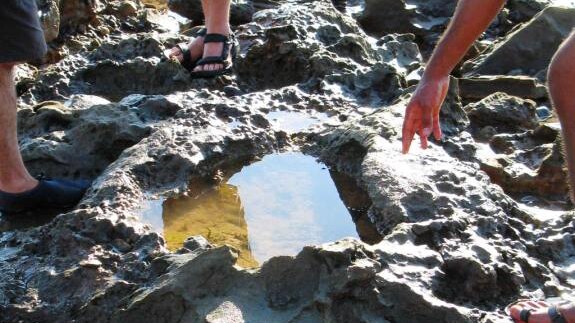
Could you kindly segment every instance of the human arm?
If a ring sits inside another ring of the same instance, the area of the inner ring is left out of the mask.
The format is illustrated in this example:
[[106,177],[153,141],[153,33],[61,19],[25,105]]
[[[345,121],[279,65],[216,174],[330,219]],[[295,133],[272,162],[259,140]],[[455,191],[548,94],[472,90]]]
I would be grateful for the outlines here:
[[439,112],[449,87],[449,76],[451,72],[467,52],[476,39],[483,33],[504,5],[505,0],[460,0],[458,4],[453,18],[427,65],[421,80],[407,108],[403,126],[402,153],[408,153],[413,139],[416,133],[420,136],[421,146],[424,150],[428,146],[427,137],[433,133],[438,141],[442,136],[439,121]]

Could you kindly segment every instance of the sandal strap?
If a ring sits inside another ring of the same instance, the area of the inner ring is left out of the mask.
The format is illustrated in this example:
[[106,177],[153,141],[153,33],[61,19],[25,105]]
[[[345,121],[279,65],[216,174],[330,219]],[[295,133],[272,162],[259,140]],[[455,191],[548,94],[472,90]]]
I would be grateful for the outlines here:
[[207,28],[204,27],[200,29],[196,32],[196,37],[205,37],[207,33]]
[[203,58],[199,60],[196,64],[198,66],[210,64],[223,64],[224,66],[224,68],[228,66],[230,64],[229,63],[226,59],[222,59],[222,57],[216,56],[212,56],[204,58]]
[[204,43],[216,43],[214,42],[221,43],[227,43],[230,41],[230,37],[229,37],[225,35],[212,33],[213,34],[206,34],[204,37]]
[[189,70],[193,69],[195,65],[194,62],[191,57],[189,48],[187,44],[183,43],[179,43],[178,45],[177,43],[177,49],[178,47],[183,57],[180,64],[185,68]]
[[189,48],[187,44],[185,43],[178,43],[176,46],[180,51],[182,54],[186,51],[189,51]]
[[558,309],[557,306],[550,306],[548,310],[548,315],[551,320],[552,323],[567,323],[565,319]]
[[204,43],[223,43],[223,47],[220,56],[212,56],[203,58],[196,63],[197,65],[216,64],[223,64],[226,68],[229,64],[227,61],[227,59],[230,54],[230,47],[234,47],[232,42],[230,37],[220,34],[207,34],[204,38]]
[[524,323],[528,323],[529,317],[531,316],[532,312],[532,310],[528,309],[521,309],[520,314],[520,320],[524,322]]

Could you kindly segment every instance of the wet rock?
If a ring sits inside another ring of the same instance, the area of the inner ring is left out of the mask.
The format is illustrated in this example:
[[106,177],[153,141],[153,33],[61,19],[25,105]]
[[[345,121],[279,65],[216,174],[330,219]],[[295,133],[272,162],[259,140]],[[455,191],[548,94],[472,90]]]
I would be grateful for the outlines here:
[[406,75],[410,73],[421,66],[422,61],[422,57],[418,47],[415,41],[415,36],[412,34],[394,34],[390,35],[387,35],[381,38],[377,43],[380,47],[376,48],[384,61],[390,61],[398,65],[394,66],[400,71],[405,71]]
[[59,1],[42,1],[37,1],[39,11],[41,12],[40,19],[44,33],[45,39],[48,43],[54,40],[59,36],[60,28],[60,16]]
[[93,21],[96,17],[97,5],[97,1],[93,0],[59,0],[60,22],[60,30],[65,33],[66,32],[76,31],[78,29]]
[[411,20],[414,16],[414,12],[408,9],[404,0],[367,0],[365,3],[365,7],[361,14],[358,18],[358,22],[365,31],[376,36],[383,36],[392,33],[413,33],[419,31],[411,22]]
[[490,146],[496,154],[480,155],[480,166],[490,177],[493,182],[499,184],[508,194],[537,196],[549,200],[564,203],[568,200],[567,193],[565,164],[561,151],[561,143],[558,129],[545,125],[541,125],[533,131],[519,134],[500,134],[492,136],[490,140]]
[[488,96],[497,92],[505,93],[511,96],[514,96],[526,99],[542,99],[546,97],[546,89],[543,85],[538,83],[536,79],[522,76],[500,76],[492,77],[462,78],[458,79],[459,89],[459,93],[462,98],[470,100],[480,100]]
[[510,34],[491,51],[482,55],[477,59],[464,65],[463,69],[470,74],[477,75],[492,75],[521,74],[534,76],[547,68],[552,57],[559,46],[575,26],[574,18],[575,8],[548,7],[532,19],[529,23]]
[[510,0],[505,6],[510,10],[510,15],[513,20],[519,22],[524,22],[529,20],[540,12],[547,6],[550,4],[550,0]]
[[551,117],[552,116],[552,112],[551,111],[548,107],[544,106],[540,106],[542,107],[538,107],[536,111],[537,115],[540,120],[545,120]]
[[414,4],[419,12],[425,15],[436,17],[451,17],[454,11],[457,4],[457,0],[450,0],[446,1],[438,0],[430,0],[432,1],[424,0],[417,0],[415,1],[411,1],[412,4]]
[[194,251],[198,249],[205,249],[213,247],[211,245],[204,237],[200,236],[192,236],[194,237],[190,237],[185,240],[183,246],[189,250]]
[[90,108],[78,111],[55,102],[47,102],[29,109],[23,109],[19,111],[20,131],[27,136],[21,140],[21,144],[23,157],[29,169],[36,174],[45,174],[53,176],[93,178],[118,157],[123,150],[137,143],[151,132],[151,128],[143,123],[136,112],[127,113],[128,107],[113,104],[107,105],[95,105]]
[[536,107],[534,101],[525,100],[515,97],[509,96],[503,93],[496,93],[476,103],[470,104],[464,108],[473,126],[478,127],[492,126],[501,132],[518,132],[522,130],[533,129],[538,126],[538,120],[536,112]]
[[459,83],[457,79],[451,77],[448,92],[440,111],[440,120],[442,132],[447,135],[454,135],[459,133],[469,126],[469,120],[467,115],[463,108],[460,96]]

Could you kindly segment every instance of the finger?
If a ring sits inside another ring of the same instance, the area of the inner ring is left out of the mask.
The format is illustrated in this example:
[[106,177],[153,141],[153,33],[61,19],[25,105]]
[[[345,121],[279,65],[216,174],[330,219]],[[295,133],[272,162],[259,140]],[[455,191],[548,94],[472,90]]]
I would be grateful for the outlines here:
[[421,128],[419,132],[420,139],[421,143],[421,148],[423,149],[427,149],[428,147],[428,137],[430,133],[429,133],[425,130],[427,129]]
[[442,136],[442,132],[440,124],[439,118],[437,115],[434,119],[433,124],[433,133],[436,140],[441,140]]
[[423,118],[421,122],[421,127],[423,131],[423,134],[427,137],[432,134],[433,128],[433,116],[431,110],[426,110],[430,112],[429,113],[425,115],[423,115]]
[[415,131],[413,125],[413,121],[411,120],[406,119],[404,123],[402,134],[402,152],[403,154],[407,154],[409,152],[411,144],[415,135]]
[[525,308],[532,309],[537,309],[539,307],[537,303],[534,301],[529,301],[525,303]]

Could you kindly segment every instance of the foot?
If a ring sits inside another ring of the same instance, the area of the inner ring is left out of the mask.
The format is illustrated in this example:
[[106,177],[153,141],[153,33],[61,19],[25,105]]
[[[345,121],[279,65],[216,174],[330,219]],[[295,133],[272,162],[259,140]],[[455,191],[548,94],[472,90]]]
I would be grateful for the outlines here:
[[[553,306],[543,301],[526,301],[524,302],[519,302],[509,307],[509,313],[515,322],[524,323],[555,323],[561,321],[554,321],[550,315],[548,310]],[[563,317],[566,323],[575,323],[575,305],[568,303],[557,306],[557,310]],[[526,321],[521,320],[521,311],[529,311],[528,320]]]
[[[222,55],[224,44],[220,42],[211,42],[204,44],[203,50],[203,54],[202,58],[211,57],[217,57]],[[215,71],[220,70],[224,68],[224,64],[206,64],[204,65],[200,65],[195,68],[193,72],[208,71]],[[232,60],[231,49],[226,60],[229,66],[233,65],[232,64]],[[224,33],[217,33],[229,37],[231,32],[229,30]],[[208,35],[212,32],[208,31]]]
[[[188,45],[191,62],[194,62],[201,58],[204,50],[204,41],[203,43],[204,37],[202,36],[198,36],[194,38]],[[184,59],[183,54],[179,47],[177,46],[169,50],[166,54],[171,60],[173,58],[178,60],[178,62],[182,63]]]
[[18,180],[14,181],[15,180],[7,181],[1,181],[0,188],[0,192],[11,193],[20,193],[31,190],[38,185],[38,180],[29,175],[25,176],[21,176]]
[[84,194],[89,187],[89,182],[85,181],[49,180],[40,180],[34,188],[20,193],[11,193],[0,191],[0,212],[9,214],[20,213],[41,209],[55,209],[62,210],[74,207],[82,198]]

